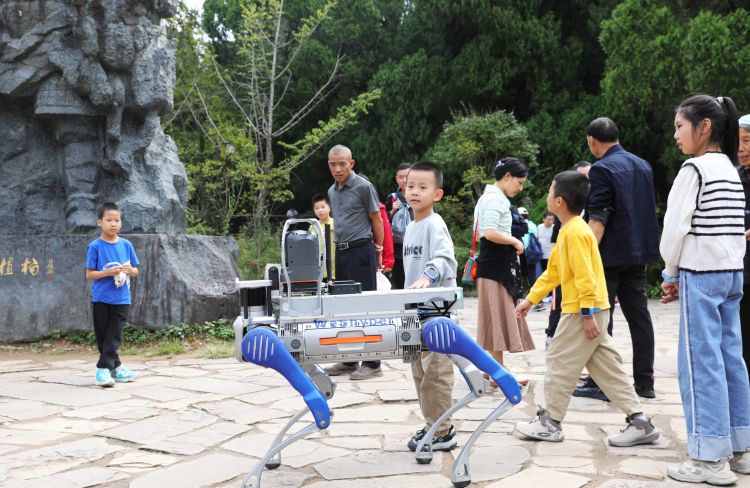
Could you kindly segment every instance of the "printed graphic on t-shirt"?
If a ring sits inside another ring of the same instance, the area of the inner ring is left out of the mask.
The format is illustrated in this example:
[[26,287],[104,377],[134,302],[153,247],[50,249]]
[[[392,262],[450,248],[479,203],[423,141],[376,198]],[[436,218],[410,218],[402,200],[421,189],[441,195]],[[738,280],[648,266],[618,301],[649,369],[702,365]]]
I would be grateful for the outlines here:
[[[124,284],[129,290],[130,284],[130,275],[123,271],[112,277],[115,283],[117,289],[121,288]],[[103,266],[103,270],[109,269],[114,267],[125,266],[130,265],[130,261],[126,261],[126,262],[122,264],[117,262],[110,262]]]
[[414,259],[421,259],[423,252],[423,245],[416,245],[410,244],[403,247],[403,253],[404,257],[410,256]]

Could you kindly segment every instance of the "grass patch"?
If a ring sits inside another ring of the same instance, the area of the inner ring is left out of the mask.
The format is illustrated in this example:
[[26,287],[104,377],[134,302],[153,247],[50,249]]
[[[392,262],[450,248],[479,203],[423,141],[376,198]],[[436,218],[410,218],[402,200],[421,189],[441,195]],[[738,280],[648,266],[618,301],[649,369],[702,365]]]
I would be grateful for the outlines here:
[[234,353],[234,342],[216,342],[214,343],[208,343],[200,348],[199,357],[205,359],[220,359],[233,357]]
[[154,356],[168,356],[182,354],[185,352],[185,346],[181,340],[170,340],[162,342],[156,343],[151,350],[149,355]]
[[118,351],[119,355],[128,356],[134,356],[139,355],[143,352],[137,347],[132,345],[127,344],[129,345],[122,345]]

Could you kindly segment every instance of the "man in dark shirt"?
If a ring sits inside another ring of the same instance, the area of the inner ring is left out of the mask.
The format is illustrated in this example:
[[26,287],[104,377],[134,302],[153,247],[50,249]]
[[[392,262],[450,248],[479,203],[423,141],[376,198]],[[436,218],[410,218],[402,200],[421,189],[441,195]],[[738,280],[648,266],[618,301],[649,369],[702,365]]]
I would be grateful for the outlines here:
[[[587,129],[587,143],[592,154],[599,159],[590,169],[589,176],[591,188],[586,207],[590,226],[599,243],[611,308],[608,332],[612,336],[615,301],[617,298],[629,327],[633,348],[633,371],[635,391],[640,397],[655,398],[653,369],[654,357],[654,334],[645,290],[646,264],[659,260],[659,231],[656,216],[655,194],[652,169],[648,162],[624,150],[619,143],[619,131],[613,120],[603,117],[592,120]],[[584,386],[577,388],[573,395],[607,399],[590,378]]]
[[[352,280],[361,283],[363,291],[376,290],[376,272],[382,265],[383,223],[380,212],[380,205],[375,188],[370,182],[355,173],[353,169],[355,163],[350,149],[341,145],[336,145],[328,153],[328,165],[335,182],[327,191],[331,205],[331,216],[335,219],[334,238],[336,249],[336,280]],[[332,376],[350,373],[350,379],[359,380],[382,376],[380,361],[363,361],[360,368],[356,362],[340,362],[326,369]]]

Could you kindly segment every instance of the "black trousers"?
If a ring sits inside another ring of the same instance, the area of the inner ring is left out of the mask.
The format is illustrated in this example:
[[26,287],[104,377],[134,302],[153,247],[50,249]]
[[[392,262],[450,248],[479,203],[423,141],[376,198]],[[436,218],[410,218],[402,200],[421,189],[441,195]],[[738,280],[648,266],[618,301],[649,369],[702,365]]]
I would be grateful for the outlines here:
[[392,289],[403,289],[405,280],[405,274],[403,266],[403,259],[395,259],[394,264],[391,275],[391,279]]
[[740,311],[741,329],[743,348],[743,355],[746,365],[750,366],[750,283],[747,283],[743,290],[743,296],[740,303]]
[[121,365],[118,353],[119,347],[122,341],[123,330],[128,316],[130,305],[114,305],[101,302],[92,302],[94,329],[98,350],[100,354],[97,364],[97,368],[104,368],[113,370]]
[[615,297],[619,300],[620,307],[630,330],[633,352],[633,372],[634,384],[644,389],[653,389],[654,385],[654,370],[653,372],[655,346],[653,325],[648,308],[648,298],[645,291],[646,271],[645,265],[633,265],[635,266],[608,267],[604,269],[610,304],[610,320],[608,326],[608,333],[612,336],[613,328],[613,317],[615,309]]
[[[371,291],[376,290],[376,282],[377,260],[375,249],[372,242],[362,246],[336,251],[336,280],[353,280],[361,283],[363,291]],[[380,361],[363,361],[362,365],[372,368],[376,368],[380,366]],[[355,362],[346,364],[357,364]]]

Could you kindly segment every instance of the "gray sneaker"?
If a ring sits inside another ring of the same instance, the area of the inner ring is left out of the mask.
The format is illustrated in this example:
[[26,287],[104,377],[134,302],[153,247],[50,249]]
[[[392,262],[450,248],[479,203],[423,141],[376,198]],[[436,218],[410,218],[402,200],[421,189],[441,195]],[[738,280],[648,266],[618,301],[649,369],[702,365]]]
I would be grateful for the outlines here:
[[515,425],[515,430],[526,437],[543,441],[556,442],[560,442],[565,438],[560,423],[550,418],[546,410],[540,406],[537,413],[537,418],[527,422],[520,422]]
[[730,464],[726,461],[712,462],[690,459],[684,462],[675,464],[671,464],[667,466],[667,473],[670,478],[680,481],[694,483],[706,483],[714,485],[729,485],[737,482],[737,477],[730,469]]
[[350,373],[356,370],[359,366],[359,362],[350,363],[338,362],[332,366],[324,369],[329,376],[337,376]]
[[363,366],[356,370],[352,372],[349,376],[350,380],[363,380],[382,376],[383,374],[381,367],[372,368],[365,366]]
[[618,447],[629,447],[641,444],[645,444],[653,442],[659,438],[660,434],[658,430],[653,425],[650,418],[642,413],[637,413],[626,418],[627,426],[618,433],[607,438],[610,445]]

